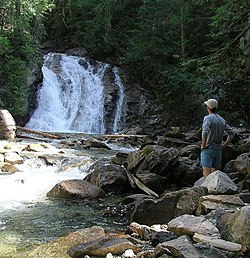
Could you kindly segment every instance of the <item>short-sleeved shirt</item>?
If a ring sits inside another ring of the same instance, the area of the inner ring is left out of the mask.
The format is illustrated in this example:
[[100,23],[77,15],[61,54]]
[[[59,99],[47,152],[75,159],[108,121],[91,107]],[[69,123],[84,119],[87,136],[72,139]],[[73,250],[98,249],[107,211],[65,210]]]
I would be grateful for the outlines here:
[[233,130],[220,115],[213,113],[214,114],[210,114],[204,117],[203,121],[202,130],[202,138],[203,136],[206,140],[206,145],[215,144],[221,144],[223,139],[224,131],[226,131],[231,139],[234,137],[234,132]]

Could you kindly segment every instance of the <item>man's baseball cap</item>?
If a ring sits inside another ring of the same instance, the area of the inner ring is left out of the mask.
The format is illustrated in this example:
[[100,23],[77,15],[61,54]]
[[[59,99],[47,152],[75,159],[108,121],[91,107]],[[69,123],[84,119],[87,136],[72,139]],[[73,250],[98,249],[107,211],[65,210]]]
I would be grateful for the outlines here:
[[204,102],[210,109],[216,108],[217,110],[218,106],[218,101],[215,99],[210,99]]

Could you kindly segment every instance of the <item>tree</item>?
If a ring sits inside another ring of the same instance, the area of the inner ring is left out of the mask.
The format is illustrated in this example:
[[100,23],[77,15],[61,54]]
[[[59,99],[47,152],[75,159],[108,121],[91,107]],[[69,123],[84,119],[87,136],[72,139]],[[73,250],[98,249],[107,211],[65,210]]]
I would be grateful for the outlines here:
[[52,6],[52,1],[48,0],[2,0],[0,4],[0,19],[1,23],[0,30],[0,56],[1,60],[0,67],[1,83],[0,97],[2,100],[0,103],[1,108],[9,109],[12,112],[13,116],[22,116],[27,112],[29,89],[27,85],[27,77],[29,73],[28,65],[32,62],[32,66],[41,61],[38,42],[44,34],[44,27],[42,26],[46,13]]
[[[250,93],[249,85],[250,81],[250,73],[249,75],[250,66],[250,2],[246,0],[238,1],[231,0],[223,1],[213,1],[197,0],[198,4],[203,8],[208,9],[210,14],[209,31],[207,35],[207,50],[204,55],[194,59],[189,60],[189,64],[193,65],[195,63],[198,72],[203,75],[212,78],[224,86],[225,96],[225,104],[226,108],[233,111],[238,109],[240,113],[246,120],[250,120],[249,102],[248,97]],[[231,105],[226,105],[227,101]]]

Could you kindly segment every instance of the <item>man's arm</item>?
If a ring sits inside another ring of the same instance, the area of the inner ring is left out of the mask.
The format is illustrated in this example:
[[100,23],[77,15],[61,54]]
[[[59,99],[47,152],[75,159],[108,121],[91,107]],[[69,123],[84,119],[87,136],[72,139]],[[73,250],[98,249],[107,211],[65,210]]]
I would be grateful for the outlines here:
[[228,135],[226,141],[222,143],[222,147],[223,149],[227,147],[231,142],[233,139],[235,135],[235,134],[234,130],[227,124],[225,126],[225,131],[226,131]]
[[202,139],[201,146],[201,150],[207,147],[206,141],[207,139],[208,133],[210,129],[210,125],[209,120],[207,117],[204,117],[202,127]]

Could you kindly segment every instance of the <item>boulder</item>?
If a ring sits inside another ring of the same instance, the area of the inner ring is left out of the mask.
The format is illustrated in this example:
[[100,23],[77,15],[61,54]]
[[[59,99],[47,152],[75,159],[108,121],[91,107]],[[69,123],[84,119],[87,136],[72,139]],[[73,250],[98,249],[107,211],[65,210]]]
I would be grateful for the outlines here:
[[238,188],[236,184],[224,173],[221,171],[218,170],[212,173],[210,173],[205,179],[204,177],[195,182],[195,186],[203,186],[207,188],[209,194],[233,194],[238,193]]
[[235,243],[223,240],[223,239],[216,238],[209,236],[204,235],[196,233],[195,233],[193,237],[193,240],[197,242],[204,242],[208,243],[213,246],[227,251],[234,252],[241,252],[242,250],[242,254],[245,250],[246,252],[246,248],[245,248],[240,244]]
[[190,158],[186,157],[179,157],[178,161],[171,169],[167,178],[167,184],[175,184],[181,187],[186,186],[193,186],[197,179],[201,177],[202,174],[201,169],[197,160],[191,160]]
[[93,138],[85,140],[83,140],[81,142],[84,146],[86,148],[92,148],[90,147],[97,148],[102,148],[110,150],[112,148],[108,147],[108,145],[107,144],[103,142]]
[[232,160],[236,158],[238,154],[234,145],[232,144],[228,145],[225,149],[223,149],[222,159],[221,163],[223,168],[230,160]]
[[204,187],[193,187],[177,191],[167,193],[162,197],[157,199],[147,198],[149,199],[144,199],[139,203],[135,204],[134,209],[130,213],[130,222],[135,222],[148,225],[159,224],[164,224],[168,222],[175,217],[185,214],[194,214],[194,213],[198,206],[199,198],[204,195],[207,195],[207,189]]
[[105,196],[105,192],[100,188],[93,185],[92,184],[82,180],[64,180],[66,181],[62,181],[54,186],[47,194],[48,197],[64,198],[77,199],[91,199],[100,198]]
[[173,165],[178,160],[179,152],[177,149],[173,148],[167,148],[162,146],[156,145],[147,145],[141,150],[129,153],[128,155],[127,164],[127,169],[133,173],[138,173],[138,171],[142,171],[147,170],[151,172],[149,173],[154,173],[159,175],[164,176],[168,175],[168,172]]
[[1,169],[3,172],[14,173],[20,170],[14,165],[7,163],[5,163],[1,166],[0,164],[1,168]]
[[218,248],[216,248],[205,242],[200,242],[195,244],[194,243],[194,247],[203,255],[202,258],[228,258],[228,252],[226,252]]
[[91,165],[87,171],[88,175],[84,178],[84,181],[86,181],[104,190],[106,193],[110,192],[121,193],[125,189],[127,181],[127,176],[126,172],[124,168],[120,166],[115,164],[109,160],[107,159],[100,159],[92,165]]
[[237,152],[240,153],[245,153],[249,152],[250,148],[250,138],[249,136],[245,139],[243,139],[243,142],[242,140],[237,148]]
[[5,153],[4,157],[4,161],[10,164],[15,165],[19,164],[23,164],[24,160],[23,159],[18,153],[14,152],[9,152]]
[[180,149],[180,155],[184,157],[188,157],[193,154],[198,154],[196,155],[200,154],[200,146],[195,144],[191,145],[189,145],[184,147]]
[[250,174],[250,152],[248,153],[244,153],[237,157],[237,158],[234,162],[235,167],[237,171],[243,174]]
[[[156,241],[156,237],[158,237],[158,239],[162,238],[164,238],[160,236],[161,234],[166,233],[165,236],[166,239],[167,237],[166,235],[168,234],[168,241],[170,237],[171,239],[176,238],[179,236],[176,236],[171,232],[168,230],[166,226],[162,225],[153,225],[150,227],[146,225],[142,225],[135,222],[132,222],[128,227],[125,233],[125,234],[129,234],[133,236],[134,237],[140,238],[142,240],[152,240],[153,237]],[[156,236],[156,233],[158,233],[158,235]]]
[[118,165],[122,165],[127,166],[127,162],[126,164],[127,161],[128,153],[122,152],[118,152],[115,156],[111,157],[112,162]]
[[158,139],[157,143],[162,146],[169,148],[173,147],[174,148],[184,147],[190,144],[190,143],[183,140],[176,138],[168,137],[160,136],[162,137],[158,137]]
[[49,144],[43,143],[33,143],[31,144],[27,144],[22,150],[22,151],[35,152],[44,153],[48,153],[52,154],[53,153],[57,153],[58,151],[58,149],[53,146]]
[[240,208],[245,205],[243,201],[241,200],[239,196],[229,195],[206,195],[208,196],[204,196],[200,197],[199,204],[196,213],[198,216],[203,214],[207,214],[213,210],[220,209],[228,210],[232,210],[234,211]]
[[140,171],[140,174],[139,171],[136,175],[137,178],[145,185],[152,190],[158,194],[160,194],[165,191],[164,186],[167,179],[164,177],[157,175],[153,173],[146,173],[146,171]]
[[179,238],[165,242],[164,241],[161,245],[166,248],[169,249],[173,256],[173,257],[192,258],[199,258],[203,257],[201,255],[192,244],[192,241],[190,237],[188,236],[181,236]]
[[238,243],[249,248],[250,248],[250,233],[249,235],[250,229],[250,206],[244,206],[239,210],[232,214],[228,213],[226,213],[222,214],[218,220],[217,225],[221,233],[223,239],[233,242]]
[[0,139],[11,140],[15,139],[16,133],[16,124],[14,119],[8,110],[2,109],[0,111]]
[[84,255],[94,256],[105,257],[109,252],[113,255],[118,255],[123,253],[128,249],[132,249],[134,253],[138,253],[140,250],[137,246],[133,244],[128,240],[124,238],[119,238],[111,237],[107,238],[103,237],[105,238],[99,238],[93,241],[87,242],[77,246],[75,246],[69,249],[67,253],[73,258],[78,258],[86,256]]
[[160,242],[161,243],[175,239],[179,237],[179,236],[168,230],[164,230],[166,231],[161,231],[155,232],[155,233],[151,235],[150,240],[150,241],[153,246],[157,246]]
[[219,230],[208,220],[204,217],[199,217],[192,215],[185,214],[185,215],[180,216],[171,220],[168,224],[168,229],[178,235],[188,235],[192,236],[196,233],[198,233],[204,235],[211,236],[219,238],[220,236]]
[[98,226],[93,226],[93,227],[81,229],[69,234],[69,235],[62,237],[59,238],[49,242],[41,244],[28,254],[22,257],[33,257],[46,258],[50,257],[59,258],[67,258],[71,257],[67,254],[68,249],[69,249],[75,245],[82,244],[82,243],[92,241],[96,239],[101,237],[105,237],[105,232],[103,228]]

